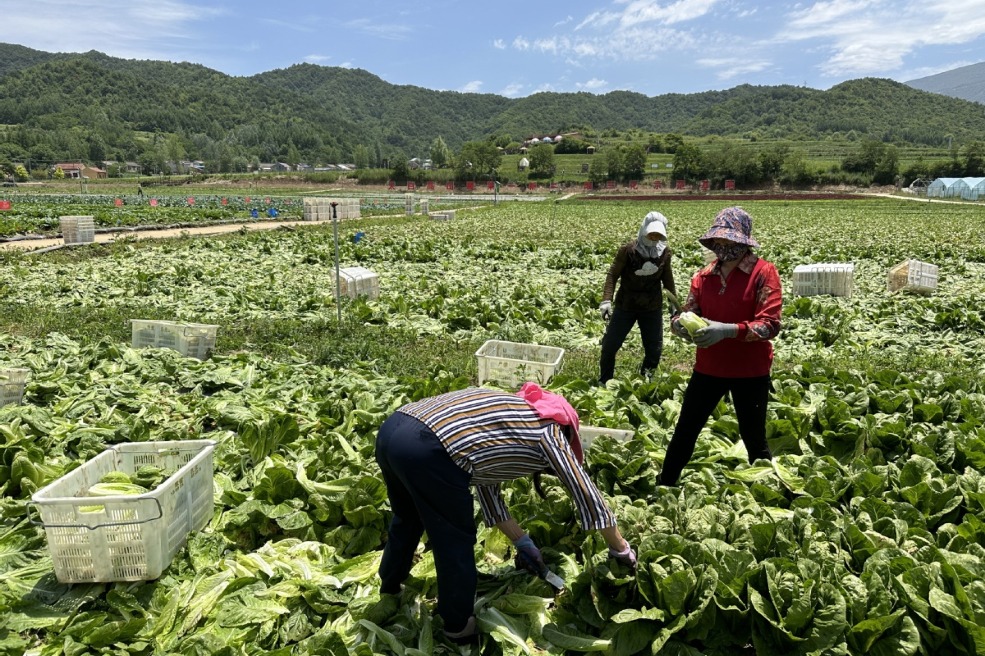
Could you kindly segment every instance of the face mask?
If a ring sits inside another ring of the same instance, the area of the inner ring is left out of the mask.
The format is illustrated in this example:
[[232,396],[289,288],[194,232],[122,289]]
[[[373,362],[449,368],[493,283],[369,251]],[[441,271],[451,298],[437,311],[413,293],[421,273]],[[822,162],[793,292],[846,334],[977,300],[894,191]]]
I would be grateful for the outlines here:
[[748,246],[744,244],[732,243],[727,244],[713,244],[710,248],[721,262],[727,262],[739,259],[748,251]]

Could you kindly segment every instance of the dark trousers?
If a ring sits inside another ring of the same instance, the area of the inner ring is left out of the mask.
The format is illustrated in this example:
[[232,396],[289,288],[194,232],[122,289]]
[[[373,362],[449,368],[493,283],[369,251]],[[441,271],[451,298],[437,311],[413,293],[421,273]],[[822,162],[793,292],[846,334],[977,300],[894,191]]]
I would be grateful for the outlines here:
[[694,372],[686,389],[679,418],[666,453],[660,478],[660,485],[675,485],[683,469],[692,456],[698,436],[717,405],[727,393],[731,394],[741,438],[746,447],[750,464],[757,459],[770,459],[772,455],[766,441],[766,420],[769,395],[772,388],[769,376],[750,378],[722,378]]
[[659,363],[662,352],[663,315],[661,310],[647,311],[631,311],[614,308],[602,340],[599,381],[604,383],[613,377],[615,365],[616,355],[634,325],[638,323],[644,350],[644,358],[640,369],[641,373],[655,370]]
[[398,593],[402,582],[409,576],[415,551],[426,529],[435,562],[438,585],[437,613],[443,617],[446,632],[461,631],[473,613],[477,581],[474,549],[476,530],[473,500],[469,474],[455,464],[435,434],[419,420],[397,412],[390,416],[380,427],[376,442],[376,458],[382,472],[393,514],[380,567],[381,593]]

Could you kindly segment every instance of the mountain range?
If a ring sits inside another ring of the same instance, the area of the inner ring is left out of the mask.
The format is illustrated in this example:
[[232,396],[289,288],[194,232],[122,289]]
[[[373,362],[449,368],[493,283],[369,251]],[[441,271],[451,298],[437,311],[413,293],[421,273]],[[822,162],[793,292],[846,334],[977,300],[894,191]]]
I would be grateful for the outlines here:
[[953,97],[985,104],[985,62],[964,66],[934,75],[908,81],[906,84],[914,88]]
[[[985,82],[985,63],[903,84],[888,79],[864,78],[844,82],[824,91],[800,86],[737,86],[728,90],[649,97],[635,92],[616,91],[604,94],[543,92],[516,99],[494,95],[431,90],[415,86],[391,84],[364,70],[301,64],[248,77],[234,77],[196,64],[119,59],[94,51],[81,54],[49,53],[11,44],[0,44],[0,158],[16,159],[41,147],[53,158],[94,159],[98,150],[108,158],[133,159],[150,148],[162,149],[170,136],[179,134],[186,154],[202,158],[251,157],[271,162],[292,152],[308,161],[350,161],[356,148],[365,148],[376,162],[396,154],[422,156],[438,136],[454,151],[466,142],[494,136],[512,140],[573,130],[610,131],[730,137],[760,140],[810,140],[857,137],[890,142],[935,146],[981,139],[985,132],[985,106],[980,101]],[[969,98],[950,97],[960,91]]]

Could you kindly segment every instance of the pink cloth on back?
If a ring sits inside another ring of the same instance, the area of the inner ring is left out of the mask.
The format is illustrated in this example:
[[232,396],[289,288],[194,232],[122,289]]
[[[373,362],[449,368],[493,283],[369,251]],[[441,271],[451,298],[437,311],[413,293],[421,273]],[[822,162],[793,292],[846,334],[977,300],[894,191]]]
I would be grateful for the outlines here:
[[517,394],[533,407],[540,417],[555,420],[558,424],[573,427],[573,436],[568,442],[579,462],[583,464],[584,460],[583,450],[579,434],[579,418],[577,412],[563,396],[543,389],[533,382],[525,382]]

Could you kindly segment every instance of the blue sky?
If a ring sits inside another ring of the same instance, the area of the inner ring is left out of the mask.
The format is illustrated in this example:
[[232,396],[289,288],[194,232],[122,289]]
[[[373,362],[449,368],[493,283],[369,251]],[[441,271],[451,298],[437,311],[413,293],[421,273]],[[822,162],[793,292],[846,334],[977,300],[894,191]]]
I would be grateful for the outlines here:
[[239,77],[304,63],[365,69],[391,83],[519,98],[541,91],[602,93],[627,89],[650,96],[731,88],[741,84],[767,85],[790,84],[825,89],[845,80],[871,76],[906,81],[985,60],[985,0],[839,0],[780,3],[721,0],[601,0],[458,2],[447,0],[421,0],[417,2],[257,0],[0,0],[0,40],[50,52],[84,52],[92,49],[121,58],[193,62]]

